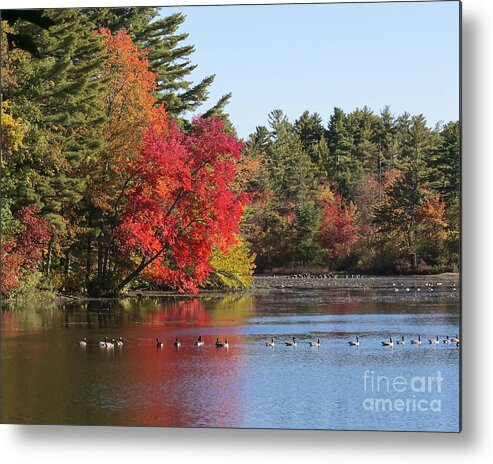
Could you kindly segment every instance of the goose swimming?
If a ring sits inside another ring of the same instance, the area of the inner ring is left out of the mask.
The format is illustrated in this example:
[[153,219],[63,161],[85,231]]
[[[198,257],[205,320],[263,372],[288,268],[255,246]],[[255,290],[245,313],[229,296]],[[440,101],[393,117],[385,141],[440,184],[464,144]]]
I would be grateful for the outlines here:
[[383,341],[381,342],[383,346],[386,346],[393,347],[393,339],[391,335],[389,338],[389,341]]
[[356,341],[350,341],[347,343],[351,346],[358,346],[360,345],[359,338],[360,337],[356,336]]
[[285,342],[285,345],[288,346],[293,346],[293,347],[297,346],[297,342],[295,337],[293,337],[291,342]]

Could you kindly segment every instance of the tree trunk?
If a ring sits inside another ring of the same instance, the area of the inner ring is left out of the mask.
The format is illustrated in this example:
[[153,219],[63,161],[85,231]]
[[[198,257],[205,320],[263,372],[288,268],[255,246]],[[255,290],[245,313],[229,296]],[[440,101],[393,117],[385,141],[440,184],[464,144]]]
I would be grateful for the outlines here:
[[89,282],[91,274],[92,262],[91,252],[92,250],[92,242],[90,238],[87,238],[86,259],[86,282]]
[[139,266],[126,277],[118,286],[118,290],[122,290],[125,286],[133,280],[148,266],[158,258],[162,255],[166,248],[165,246],[159,250],[153,257],[146,261],[144,256]]
[[54,240],[54,236],[52,235],[49,242],[48,247],[47,260],[46,271],[46,275],[49,275],[51,271],[52,257],[52,253]]
[[100,284],[102,280],[103,274],[103,245],[101,239],[99,239],[98,244],[98,265],[97,280],[98,284]]
[[107,275],[109,260],[109,247],[108,245],[105,249],[104,253],[103,270],[103,279],[106,279]]
[[64,273],[65,277],[67,277],[69,272],[70,266],[70,248],[66,253],[64,267]]

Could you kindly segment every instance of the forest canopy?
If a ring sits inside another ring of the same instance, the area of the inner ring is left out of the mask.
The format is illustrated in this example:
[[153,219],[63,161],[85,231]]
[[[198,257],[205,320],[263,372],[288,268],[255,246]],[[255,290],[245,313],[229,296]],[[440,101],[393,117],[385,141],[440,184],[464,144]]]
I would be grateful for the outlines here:
[[[193,292],[205,287],[245,288],[251,285],[254,272],[290,272],[301,269],[382,274],[457,271],[459,266],[460,125],[456,120],[430,127],[423,115],[393,114],[388,106],[377,112],[365,107],[348,112],[334,107],[328,122],[308,110],[291,122],[279,108],[270,113],[268,126],[260,126],[245,140],[239,140],[225,108],[232,95],[226,94],[217,102],[208,102],[208,90],[215,78],[211,75],[196,84],[191,81],[193,45],[187,44],[185,17],[179,13],[162,18],[157,7],[9,11],[2,21],[1,141],[2,193],[1,293],[12,297],[30,287],[97,296],[113,295],[131,288],[154,288]],[[185,116],[207,104],[209,109],[189,120]]]

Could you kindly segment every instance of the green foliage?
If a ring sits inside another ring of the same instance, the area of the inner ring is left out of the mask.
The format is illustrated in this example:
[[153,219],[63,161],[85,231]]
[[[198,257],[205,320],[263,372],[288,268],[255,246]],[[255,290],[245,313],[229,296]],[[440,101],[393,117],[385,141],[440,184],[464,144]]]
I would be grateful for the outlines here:
[[12,300],[15,300],[16,304],[22,305],[47,304],[54,302],[56,295],[55,289],[41,272],[26,273],[18,288],[9,295]]
[[320,245],[313,239],[318,230],[321,217],[321,207],[316,201],[310,200],[296,207],[295,213],[296,215],[295,260],[302,263],[300,265],[318,262],[322,252]]
[[17,85],[6,90],[11,98],[12,114],[27,122],[29,129],[25,138],[25,147],[9,158],[6,168],[7,194],[17,199],[22,204],[34,203],[42,208],[44,214],[53,219],[53,224],[60,229],[67,219],[67,211],[75,210],[85,188],[85,180],[78,172],[87,160],[97,155],[102,145],[102,128],[103,116],[100,95],[102,84],[98,79],[100,41],[92,32],[93,27],[81,11],[74,9],[44,10],[44,15],[55,23],[47,30],[20,19],[15,25],[15,30],[21,34],[30,34],[39,50],[40,58],[32,60],[27,57],[18,63],[16,71]]
[[343,196],[350,198],[352,196],[356,183],[363,177],[363,167],[361,161],[354,156],[353,149],[353,143],[349,129],[348,118],[341,108],[334,108],[334,111],[330,118],[327,136],[329,148],[330,160],[327,170],[327,175],[329,180]]
[[291,124],[280,110],[275,110],[270,114],[269,118],[271,130],[271,141],[266,148],[271,187],[278,195],[281,202],[291,202],[298,204],[305,201],[315,189],[315,167],[311,161],[309,156],[303,148],[300,138]]
[[431,168],[430,177],[430,184],[440,193],[441,197],[447,200],[453,201],[459,198],[460,192],[460,128],[458,122],[449,122],[440,130],[440,136],[437,147],[432,155],[429,163]]

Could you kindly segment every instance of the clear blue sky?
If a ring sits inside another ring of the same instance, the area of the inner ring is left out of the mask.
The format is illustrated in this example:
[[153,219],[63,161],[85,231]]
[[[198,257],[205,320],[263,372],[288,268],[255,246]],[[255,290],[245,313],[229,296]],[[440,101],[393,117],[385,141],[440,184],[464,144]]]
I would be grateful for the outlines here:
[[267,115],[274,109],[281,108],[292,121],[305,110],[319,113],[326,123],[334,107],[338,106],[347,111],[366,105],[377,112],[388,104],[396,115],[406,111],[412,114],[424,114],[431,125],[439,121],[457,120],[459,116],[459,2],[409,3],[228,6],[208,6],[163,8],[163,16],[181,10],[187,18],[179,31],[190,33],[186,42],[195,45],[196,51],[190,59],[198,66],[191,78],[196,82],[210,74],[217,74],[210,91],[209,107],[222,95],[231,91],[233,95],[227,110],[240,137],[247,137],[258,125],[267,124]]

